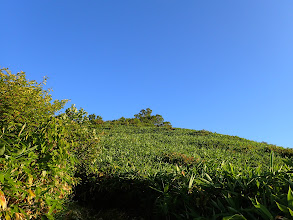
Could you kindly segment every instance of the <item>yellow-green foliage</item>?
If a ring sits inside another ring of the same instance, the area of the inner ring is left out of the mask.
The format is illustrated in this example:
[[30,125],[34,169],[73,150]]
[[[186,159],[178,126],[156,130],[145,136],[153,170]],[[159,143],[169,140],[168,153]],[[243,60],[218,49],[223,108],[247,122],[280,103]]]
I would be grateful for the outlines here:
[[68,100],[55,100],[52,104],[52,98],[50,94],[49,95],[50,90],[44,90],[42,86],[46,83],[46,79],[44,79],[43,83],[38,83],[34,81],[27,80],[24,72],[20,72],[16,74],[12,74],[8,69],[2,68],[4,69],[0,69],[0,126],[7,126],[12,123],[26,123],[28,127],[36,126],[47,120],[51,116],[61,109]]
[[[0,74],[0,190],[0,219],[53,219],[54,214],[60,210],[64,201],[71,194],[72,186],[76,184],[77,180],[74,176],[77,164],[77,156],[82,159],[86,160],[93,152],[86,147],[98,143],[98,139],[94,136],[94,131],[89,132],[87,129],[72,121],[61,117],[55,117],[54,115],[66,102],[66,100],[59,101],[57,100],[52,103],[52,99],[49,91],[43,90],[42,85],[32,81],[26,80],[24,72],[16,74],[12,74],[6,69],[1,69]],[[97,153],[96,147],[94,152]]]
[[6,200],[7,207],[3,207],[0,213],[1,219],[26,219],[30,218],[34,219],[38,219],[42,216],[50,219],[57,210],[62,208],[62,204],[64,200],[71,192],[72,185],[77,182],[73,177],[75,160],[71,151],[72,145],[68,137],[69,132],[60,119],[50,118],[52,119],[38,127],[35,131],[26,131],[25,126],[21,128],[17,125],[2,129],[0,136],[1,143],[0,174],[0,186]]

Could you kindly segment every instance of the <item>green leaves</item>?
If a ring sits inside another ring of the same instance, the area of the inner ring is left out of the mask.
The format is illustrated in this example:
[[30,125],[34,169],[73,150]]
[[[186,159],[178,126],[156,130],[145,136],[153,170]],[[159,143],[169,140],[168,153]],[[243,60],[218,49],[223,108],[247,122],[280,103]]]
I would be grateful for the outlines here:
[[4,184],[4,173],[0,172],[0,180],[1,184]]
[[191,192],[193,184],[195,177],[195,176],[193,173],[190,178],[188,186],[189,192]]
[[5,146],[6,145],[2,144],[0,146],[0,156],[4,155],[5,150]]
[[71,191],[72,186],[77,182],[74,177],[74,165],[76,161],[73,149],[69,150],[73,143],[71,140],[69,131],[72,128],[64,126],[67,124],[56,118],[51,118],[50,122],[41,124],[37,131],[30,131],[28,127],[24,126],[17,126],[16,129],[20,127],[20,132],[15,134],[13,127],[9,128],[2,135],[2,143],[5,142],[6,149],[5,152],[5,157],[0,158],[0,179],[1,187],[8,201],[8,208],[5,212],[5,215],[14,216],[24,216],[29,219],[33,216],[39,218],[43,215],[52,220],[54,213],[62,208],[61,204]]
[[255,199],[256,204],[254,204],[254,205],[258,212],[263,218],[264,219],[273,220],[274,218],[273,216],[267,208],[263,205],[259,203],[257,199]]
[[283,205],[277,202],[276,203],[278,207],[284,214],[288,214],[289,216],[293,217],[293,193],[290,186],[289,187],[289,188],[287,196],[287,206],[285,205]]
[[89,121],[88,113],[82,108],[81,107],[78,111],[74,104],[72,105],[71,106],[71,107],[65,110],[65,115],[68,119],[77,123],[80,124],[84,123]]
[[248,220],[242,215],[236,214],[232,216],[223,217],[223,220]]
[[274,153],[275,152],[271,151],[270,158],[270,171],[273,172],[274,172]]
[[18,135],[19,138],[21,134],[26,126],[26,122],[25,125],[24,123]]
[[291,187],[289,187],[288,194],[287,195],[287,199],[288,205],[290,209],[293,209],[293,193],[291,189]]
[[50,94],[49,95],[50,90],[43,90],[43,85],[46,81],[45,79],[41,84],[34,81],[27,80],[24,72],[20,72],[16,74],[12,74],[8,69],[2,68],[0,72],[0,127],[8,127],[12,123],[16,124],[20,122],[23,126],[21,130],[18,130],[18,135],[20,136],[25,126],[32,130],[36,127],[41,123],[46,121],[62,108],[68,100],[56,100],[52,102],[52,98]]
[[289,212],[288,208],[284,205],[280,204],[281,203],[276,202],[277,205],[280,210],[284,213],[289,213]]

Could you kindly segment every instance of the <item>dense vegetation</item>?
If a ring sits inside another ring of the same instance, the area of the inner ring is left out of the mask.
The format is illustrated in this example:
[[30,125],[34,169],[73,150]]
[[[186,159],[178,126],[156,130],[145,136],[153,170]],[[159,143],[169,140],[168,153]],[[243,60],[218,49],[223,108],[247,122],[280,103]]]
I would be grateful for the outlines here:
[[133,218],[158,219],[293,219],[293,175],[293,150],[264,143],[260,143],[233,136],[223,135],[203,130],[198,131],[186,129],[174,128],[159,115],[152,115],[152,109],[143,109],[132,118],[121,118],[117,120],[105,121],[101,117],[94,114],[88,115],[84,109],[78,109],[73,105],[62,113],[59,112],[68,100],[57,100],[53,102],[49,91],[43,89],[42,84],[27,80],[24,73],[12,74],[6,69],[1,69],[0,78],[0,219],[129,219]]
[[0,219],[53,219],[54,214],[63,208],[63,204],[69,197],[78,180],[74,175],[80,163],[77,158],[86,160],[85,156],[95,154],[95,148],[92,148],[91,153],[85,153],[91,150],[87,147],[98,142],[97,137],[90,131],[71,120],[65,117],[55,117],[55,113],[59,111],[68,100],[56,100],[52,103],[52,98],[48,91],[43,89],[41,84],[34,81],[26,80],[24,71],[17,74],[12,74],[6,69],[1,69],[0,74],[0,116],[1,120],[0,139]]
[[101,138],[101,153],[87,168],[83,185],[77,187],[78,199],[85,204],[95,204],[101,208],[118,207],[122,209],[131,210],[136,214],[141,213],[146,219],[221,219],[228,216],[235,216],[230,219],[274,219],[277,215],[290,217],[291,191],[287,194],[292,182],[291,170],[293,163],[287,156],[293,155],[291,150],[279,148],[263,143],[259,143],[240,138],[203,131],[197,131],[186,129],[173,129],[161,127],[131,127],[121,126],[105,127],[101,126],[98,130],[103,134]]

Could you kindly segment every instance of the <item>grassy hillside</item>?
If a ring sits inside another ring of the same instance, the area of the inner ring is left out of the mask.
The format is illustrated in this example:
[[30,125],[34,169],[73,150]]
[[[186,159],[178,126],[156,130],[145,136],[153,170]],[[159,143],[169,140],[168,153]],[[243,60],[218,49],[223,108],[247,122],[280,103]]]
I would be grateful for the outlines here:
[[39,219],[97,219],[101,220],[114,219],[226,219],[292,219],[293,215],[293,175],[293,150],[231,136],[212,133],[204,130],[198,131],[186,129],[172,128],[171,123],[165,121],[161,115],[152,115],[152,110],[148,108],[130,118],[122,118],[111,121],[103,121],[101,116],[89,115],[82,109],[77,110],[74,105],[64,111],[65,113],[57,114],[68,100],[52,100],[49,90],[44,90],[41,83],[26,80],[24,71],[14,75],[7,69],[0,69],[0,219],[10,220]]
[[97,130],[101,135],[100,147],[101,151],[100,155],[91,161],[87,161],[82,174],[83,183],[77,187],[76,197],[84,206],[91,205],[91,208],[104,210],[111,209],[124,210],[134,216],[139,215],[146,219],[221,219],[226,216],[233,216],[240,219],[272,219],[278,215],[287,215],[278,208],[277,203],[288,205],[286,198],[291,180],[291,160],[292,150],[280,148],[263,143],[256,142],[237,137],[213,133],[203,130],[199,131],[179,128],[173,129],[162,127],[143,127],[116,125],[114,126],[97,126]]

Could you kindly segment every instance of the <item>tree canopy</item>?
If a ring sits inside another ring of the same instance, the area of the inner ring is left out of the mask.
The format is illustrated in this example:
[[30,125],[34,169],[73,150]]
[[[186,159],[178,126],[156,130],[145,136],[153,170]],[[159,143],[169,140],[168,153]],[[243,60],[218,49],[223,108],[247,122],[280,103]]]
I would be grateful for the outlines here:
[[[152,114],[152,110],[149,108],[145,108],[147,109],[142,109],[139,113],[134,115],[136,119],[139,119],[142,123],[146,124],[150,124],[158,126],[163,126],[164,124],[164,118],[162,117],[163,116],[158,114],[154,115],[150,115]],[[171,124],[166,122],[167,124],[169,125]]]

